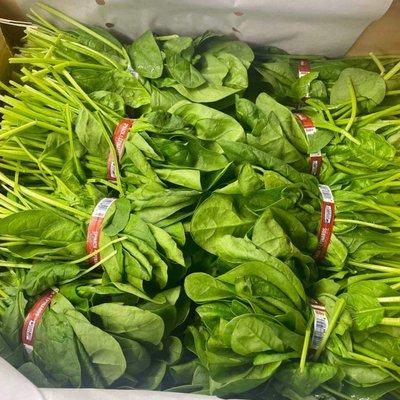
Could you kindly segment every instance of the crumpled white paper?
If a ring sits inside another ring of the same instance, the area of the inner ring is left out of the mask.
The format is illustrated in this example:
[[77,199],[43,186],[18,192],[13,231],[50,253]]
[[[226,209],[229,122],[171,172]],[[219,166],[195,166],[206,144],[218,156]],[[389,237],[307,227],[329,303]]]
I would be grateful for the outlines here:
[[88,389],[48,389],[38,388],[0,357],[0,399],[3,400],[94,400],[220,400],[213,396],[192,395],[177,393],[137,390],[110,390]]
[[[199,34],[206,30],[212,30],[237,37],[238,39],[257,44],[267,44],[280,47],[290,52],[301,54],[321,54],[329,56],[340,56],[346,52],[365,28],[373,21],[381,17],[390,6],[392,0],[217,0],[70,0],[66,1],[54,0],[46,0],[47,3],[88,24],[103,27],[132,39],[139,35],[149,28],[159,33],[174,33],[190,35]],[[34,5],[35,0],[14,0],[26,12]]]

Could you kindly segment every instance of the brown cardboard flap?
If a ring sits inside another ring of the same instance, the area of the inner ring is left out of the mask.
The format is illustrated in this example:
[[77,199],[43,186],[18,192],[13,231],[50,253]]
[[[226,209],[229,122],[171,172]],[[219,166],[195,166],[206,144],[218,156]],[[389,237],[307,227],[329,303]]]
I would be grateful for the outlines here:
[[[26,16],[14,0],[0,0],[0,17],[13,20],[23,21],[27,20]],[[23,28],[18,27],[4,24],[0,26],[10,49],[18,45],[23,35]]]
[[400,55],[400,0],[394,0],[391,6],[385,14],[378,20],[372,23],[367,27],[347,53],[348,56],[357,56],[368,55],[371,51],[377,55]]
[[8,62],[8,60],[11,55],[11,53],[3,35],[1,29],[0,31],[0,80],[3,81],[7,80],[10,72],[10,66]]

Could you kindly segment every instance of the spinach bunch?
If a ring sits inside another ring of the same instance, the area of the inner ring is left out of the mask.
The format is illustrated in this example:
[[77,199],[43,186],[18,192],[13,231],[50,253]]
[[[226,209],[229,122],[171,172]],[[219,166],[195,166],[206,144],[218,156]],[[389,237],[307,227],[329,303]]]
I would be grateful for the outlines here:
[[6,358],[23,373],[41,385],[48,387],[79,387],[86,384],[102,388],[110,385],[122,376],[126,368],[126,362],[119,344],[114,338],[93,325],[69,303],[67,299],[60,294],[55,296],[49,309],[45,312],[36,332],[35,344],[32,356],[32,361],[25,362],[22,351],[19,332],[22,326],[24,315],[24,309],[28,303],[20,291],[14,301],[2,316],[1,333],[2,340],[20,357],[9,357],[5,354]]
[[[381,102],[386,92],[386,81],[388,90],[398,89],[398,79],[391,74],[386,75],[384,79],[379,76],[380,72],[391,71],[400,60],[396,57],[378,57],[373,54],[369,57],[363,57],[332,59],[320,56],[312,56],[290,55],[279,49],[268,48],[263,51],[256,52],[256,59],[255,68],[266,88],[277,100],[285,104],[294,106],[308,98],[325,102],[329,102],[333,105],[346,104],[350,99],[348,85],[349,77],[352,81],[357,97],[363,100],[369,110]],[[306,60],[310,71],[300,75],[299,70],[301,60]],[[371,90],[376,92],[370,97]],[[256,78],[255,83],[260,84]]]
[[[63,76],[67,75],[74,88],[81,87],[90,95],[123,109],[127,106],[136,108],[149,105],[151,101],[151,96],[144,86],[144,80],[140,79],[131,72],[131,61],[125,46],[106,30],[98,27],[90,28],[46,4],[41,3],[37,6],[60,22],[71,26],[73,30],[60,29],[47,20],[44,16],[32,9],[29,16],[35,25],[26,29],[26,44],[21,50],[21,56],[11,59],[12,63],[25,64],[39,79],[48,73],[54,71]],[[42,72],[38,73],[37,67],[42,68]]]
[[253,52],[247,44],[208,31],[193,39],[189,37],[176,35],[164,36],[156,36],[150,31],[145,32],[129,45],[123,45],[106,30],[98,28],[90,28],[45,4],[39,3],[39,7],[60,21],[73,27],[72,31],[59,29],[33,9],[30,16],[36,27],[27,29],[27,42],[21,53],[21,57],[13,59],[13,63],[23,63],[31,66],[33,71],[39,65],[45,65],[47,70],[54,67],[59,71],[66,72],[87,93],[102,97],[102,92],[111,92],[113,97],[112,102],[123,103],[130,107],[156,110],[161,109],[166,110],[179,100],[186,99],[200,103],[215,103],[223,100],[225,104],[231,103],[235,93],[241,93],[248,87],[248,70],[254,58]]
[[[292,259],[300,267],[306,283],[312,275],[313,265],[312,256],[318,243],[316,239],[321,211],[321,201],[315,178],[298,172],[267,153],[245,143],[231,142],[223,142],[221,145],[227,158],[237,165],[236,180],[217,190],[197,208],[191,223],[191,233],[195,241],[202,247],[211,253],[219,255],[227,253],[226,249],[232,249],[232,255],[242,251],[251,255],[256,253],[255,247],[260,247],[270,254],[284,260]],[[397,218],[397,195],[388,193],[364,194],[360,187],[339,184],[331,186],[335,202],[336,220],[330,245],[323,264],[338,272],[345,268],[374,269],[384,271],[389,267],[395,268],[398,251],[396,222]],[[234,244],[230,242],[232,237],[246,240],[239,247],[239,241]]]
[[167,111],[152,111],[137,119],[130,132],[126,142],[126,151],[121,161],[120,169],[122,182],[126,184],[130,196],[134,199],[138,198],[136,187],[169,187],[174,192],[192,194],[192,198],[196,201],[196,194],[204,193],[224,182],[229,172],[230,165],[218,143],[227,138],[233,141],[241,141],[244,137],[244,132],[241,126],[235,119],[228,115],[204,105],[181,101]]
[[[157,304],[145,302],[134,303],[134,298],[108,286],[98,284],[93,286],[82,280],[73,290],[70,285],[60,285],[60,292],[55,295],[44,313],[35,333],[33,351],[29,359],[24,358],[18,335],[14,334],[21,329],[25,309],[29,310],[32,298],[28,303],[20,290],[2,316],[2,322],[0,326],[1,354],[4,357],[35,383],[43,387],[123,387],[155,389],[159,386],[168,368],[180,359],[183,345],[177,337],[171,336],[171,332],[185,320],[188,309],[188,302],[180,295],[181,289],[177,287],[158,294]],[[88,306],[83,310],[82,304],[85,300]],[[29,282],[29,275],[25,281]]]
[[[45,260],[50,262],[35,264],[28,273],[31,294],[35,294],[61,281],[78,279],[80,276],[92,273],[104,279],[124,291],[149,300],[147,293],[152,294],[165,287],[171,280],[176,282],[185,275],[187,266],[181,248],[185,242],[185,234],[182,223],[175,223],[163,229],[142,219],[137,213],[132,213],[130,202],[126,199],[119,199],[112,204],[103,222],[99,245],[100,261],[93,266],[81,270],[77,265],[90,257],[86,255],[86,223],[69,219],[54,212],[40,209],[16,212],[0,220],[1,235],[5,238],[4,252],[17,260]],[[96,268],[101,265],[104,270],[99,274]],[[54,261],[61,262],[58,266]],[[61,264],[68,261],[69,265]]]
[[330,324],[326,336],[323,341],[321,348],[317,350],[316,356],[321,357],[325,363],[336,367],[339,371],[338,376],[328,386],[333,393],[338,392],[351,396],[368,397],[372,399],[379,399],[387,393],[399,389],[398,375],[399,371],[398,346],[399,342],[399,293],[396,286],[397,279],[390,278],[371,280],[372,276],[364,275],[349,278],[345,285],[335,287],[331,282],[326,281],[320,287],[318,297],[319,302],[325,305]]
[[[133,65],[139,76],[147,78],[152,87],[150,90],[152,99],[151,109],[165,109],[169,98],[184,98],[197,103],[212,103],[231,97],[235,93],[243,92],[248,86],[247,70],[252,62],[254,57],[253,52],[247,44],[208,32],[193,39],[189,37],[174,35],[163,37],[156,37],[148,30],[138,38],[127,48]],[[150,88],[150,84],[145,87]]]
[[[0,152],[4,160],[3,165],[7,175],[2,179],[12,196],[17,196],[11,182],[16,175],[26,194],[25,185],[30,187],[29,195],[33,194],[36,198],[40,187],[40,198],[51,197],[44,202],[52,206],[56,200],[89,213],[100,198],[105,196],[108,189],[130,198],[135,204],[135,210],[144,214],[151,222],[158,223],[164,218],[169,225],[174,217],[177,221],[192,212],[201,194],[215,186],[229,173],[229,164],[217,143],[223,138],[236,141],[244,139],[244,131],[238,122],[228,115],[204,105],[181,101],[168,111],[151,111],[138,118],[131,129],[125,146],[126,150],[116,169],[117,178],[115,183],[106,182],[108,154],[118,159],[110,139],[120,115],[97,99],[89,99],[77,92],[76,106],[69,106],[75,97],[67,95],[61,98],[52,91],[53,82],[48,78],[39,83],[35,81],[25,85],[12,92],[13,96],[18,96],[18,102],[10,96],[2,96],[7,105],[3,110],[5,118],[2,122],[3,141]],[[50,92],[43,96],[27,97],[30,91],[37,91],[45,87]],[[59,90],[69,89],[65,80],[56,85]],[[34,107],[35,111],[26,116],[27,107]],[[24,69],[25,77],[32,76]],[[48,114],[54,115],[50,121]]]
[[244,263],[215,278],[205,273],[193,273],[185,279],[185,290],[190,299],[199,304],[196,310],[200,323],[189,327],[191,338],[190,348],[198,357],[202,366],[208,370],[210,393],[222,396],[243,394],[265,383],[285,360],[300,357],[303,340],[301,334],[305,329],[304,305],[305,295],[301,283],[285,264],[274,258],[267,255],[265,260]]

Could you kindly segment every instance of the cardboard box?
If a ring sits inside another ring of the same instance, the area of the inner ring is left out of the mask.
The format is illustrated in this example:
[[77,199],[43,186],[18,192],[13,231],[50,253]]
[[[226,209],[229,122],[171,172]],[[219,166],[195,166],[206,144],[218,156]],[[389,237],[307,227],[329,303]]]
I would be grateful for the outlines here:
[[[38,389],[8,364],[0,358],[0,400],[16,400],[28,398],[32,400],[129,400],[141,399],[152,400],[186,400],[217,399],[213,397],[184,394],[138,391],[133,392],[112,390],[101,391],[92,389]],[[360,32],[356,32],[355,41],[347,53],[349,56],[366,55],[372,50],[375,54],[400,54],[400,0],[394,0],[389,8],[382,3],[390,5],[390,1],[364,0],[347,0],[348,5],[359,6],[360,18],[365,18],[366,8],[371,7],[381,2],[382,13],[375,16],[378,20],[369,24],[359,36]],[[278,16],[282,19],[286,14],[291,21],[296,21],[297,16],[290,15],[290,7],[300,2],[283,1],[245,0],[238,0],[233,8],[229,1],[217,0],[204,0],[203,2],[193,1],[194,8],[204,8],[205,12],[216,18],[202,18],[201,30],[208,23],[213,22],[215,27],[221,30],[231,29],[239,35],[242,27],[251,31],[252,27],[252,18],[260,22],[259,7],[272,7],[274,3],[275,10],[281,4],[286,13]],[[160,11],[155,6],[157,0],[135,1],[143,7],[150,6],[147,10],[132,7],[133,2],[120,0],[113,3],[122,6],[129,6],[132,13],[143,15],[144,24],[148,24],[146,18],[155,23],[149,28],[160,29],[160,20],[148,15],[150,11],[161,13],[173,3],[172,7],[180,13],[179,6],[188,8],[186,12],[188,16],[187,22],[196,21],[195,12],[189,9],[190,0],[165,2],[158,0]],[[34,2],[30,0],[0,0],[0,17],[19,19],[24,18],[18,4],[26,4]],[[3,35],[0,30],[0,79],[6,80],[9,75],[10,69],[7,60],[11,55],[10,50]],[[22,29],[7,29],[7,38],[10,43],[15,43],[22,34]],[[189,33],[193,26],[185,26],[185,19],[179,20],[176,15],[169,28],[174,29],[176,23],[181,24],[183,33]],[[95,1],[82,4],[83,8],[95,9],[96,4],[101,6],[113,0]],[[51,1],[52,5],[59,6],[64,9],[72,8],[72,1],[61,2]],[[332,2],[325,1],[321,2],[322,9],[329,10],[331,6],[336,6],[343,0]],[[343,55],[348,50],[348,38],[341,44],[337,44]],[[316,13],[315,20],[317,32],[321,28],[321,21]],[[316,36],[313,43],[305,43],[311,49],[321,37]],[[361,27],[360,31],[365,28],[360,22],[355,14],[353,21]],[[245,14],[247,12],[248,23],[238,22]],[[91,22],[94,17],[91,13],[84,14]],[[317,4],[315,0],[305,0],[303,6],[307,8],[307,1]],[[255,34],[263,34],[257,27]],[[100,16],[103,11],[100,6],[98,10]],[[244,8],[245,3],[249,8],[249,12]],[[352,22],[351,16],[346,23]],[[339,34],[337,41],[342,40]],[[108,16],[101,15],[100,19]],[[326,19],[327,15],[321,15]],[[318,43],[319,49],[322,43]],[[328,48],[325,54],[329,54]],[[333,19],[338,17],[332,15]]]
[[8,45],[2,32],[0,28],[0,81],[6,81],[8,78],[10,70],[8,62],[8,59],[11,55]]

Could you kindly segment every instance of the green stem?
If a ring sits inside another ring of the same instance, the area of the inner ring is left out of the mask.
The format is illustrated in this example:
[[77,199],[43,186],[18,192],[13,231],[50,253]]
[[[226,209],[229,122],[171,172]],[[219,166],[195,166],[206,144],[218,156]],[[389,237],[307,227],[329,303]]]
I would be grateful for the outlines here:
[[395,105],[374,113],[359,117],[357,120],[357,125],[359,121],[360,122],[359,126],[362,126],[372,122],[373,121],[379,119],[384,116],[389,115],[396,115],[396,113],[400,111],[400,105]]
[[[65,98],[61,97],[60,101],[46,95],[42,92],[37,90],[30,86],[25,85],[19,89],[22,93],[19,98],[27,97],[27,101],[33,97],[36,99],[34,100],[39,100],[48,107],[50,107],[60,111],[64,108]],[[26,95],[25,97],[24,93],[25,91]]]
[[74,281],[81,278],[82,276],[86,275],[100,266],[105,262],[112,258],[113,257],[117,254],[117,251],[116,250],[112,252],[97,263],[82,272],[75,277],[61,282],[57,285],[62,285],[73,282]]
[[129,237],[125,236],[116,239],[109,242],[105,245],[96,250],[89,254],[79,259],[75,260],[70,263],[74,264],[78,264],[87,260],[91,258],[97,254],[103,251],[109,247],[116,243],[121,242],[127,239]]
[[364,280],[377,279],[382,281],[386,283],[395,281],[396,283],[399,279],[398,276],[392,274],[390,273],[377,272],[373,273],[364,273],[355,275],[348,278],[348,284],[350,285]]
[[0,296],[4,299],[9,297],[6,292],[4,292],[0,287]]
[[335,124],[334,120],[330,111],[326,105],[321,101],[314,99],[307,99],[306,102],[306,104],[308,104],[319,110],[323,113],[325,113],[326,116],[331,124]]
[[[41,194],[27,188],[23,186],[20,186],[20,192],[24,194],[32,198],[32,199],[36,199],[47,204],[55,207],[69,212],[75,215],[88,219],[90,218],[90,214],[88,214],[75,208],[69,206],[65,204],[50,197]],[[14,182],[7,178],[4,174],[0,173],[0,180],[6,184],[12,187],[14,186]]]
[[351,261],[346,262],[350,265],[361,268],[384,272],[389,272],[395,275],[400,275],[400,269],[398,268],[394,268],[381,265],[377,264],[365,263]]
[[400,311],[400,305],[396,305],[398,306],[383,306],[384,310],[387,311]]
[[364,172],[360,171],[359,171],[355,168],[349,168],[340,164],[336,163],[333,163],[334,168],[338,170],[346,173],[350,175],[352,175],[359,176],[364,174]]
[[383,77],[384,80],[388,80],[393,77],[396,73],[400,71],[400,62],[398,62],[395,66],[391,67],[393,68],[387,72]]
[[66,40],[63,39],[62,42],[64,46],[79,53],[81,53],[90,57],[99,62],[103,61],[110,65],[114,68],[116,69],[120,69],[121,67],[118,63],[111,58],[106,56],[106,55],[95,50],[87,46],[85,46],[80,43],[74,43],[70,41]]
[[19,115],[23,115],[30,118],[34,121],[39,121],[53,123],[55,127],[62,123],[61,119],[54,116],[58,113],[54,112],[53,116],[49,117],[49,116],[42,113],[34,110],[33,107],[30,107],[23,102],[9,97],[10,96],[0,96],[0,100],[8,106],[11,106],[13,110],[18,112]]
[[20,204],[15,201],[14,201],[1,193],[0,194],[0,200],[1,200],[8,203],[12,206],[17,209],[24,210],[25,208]]
[[73,78],[67,71],[63,71],[63,74],[77,91],[85,101],[89,104],[97,111],[103,113],[104,117],[114,124],[117,122],[109,115],[110,114],[104,112],[101,107],[100,107],[87,95]]
[[381,325],[385,325],[390,326],[400,327],[400,318],[390,318],[386,317],[385,319],[384,317],[380,323]]
[[377,360],[373,358],[367,356],[352,352],[348,352],[347,354],[353,359],[364,362],[373,366],[387,368],[395,371],[400,374],[400,367],[399,367],[393,363],[386,361]]
[[345,131],[349,131],[353,124],[356,118],[357,112],[357,103],[356,94],[354,88],[354,87],[350,78],[348,78],[348,80],[347,84],[350,96],[351,102],[351,115],[349,120],[345,128]]
[[0,134],[0,140],[3,140],[10,137],[11,136],[21,132],[31,127],[36,125],[36,121],[32,121],[18,127],[11,129],[5,132]]
[[48,86],[48,82],[43,78],[38,77],[34,75],[26,68],[22,68],[20,72],[23,72],[25,76],[29,78],[29,80],[33,82],[41,89],[41,93],[45,92],[47,95],[59,102],[61,102],[61,104],[65,102],[65,98],[61,95],[56,92]]
[[378,301],[381,303],[395,303],[400,302],[400,296],[394,296],[390,297],[382,297],[378,298]]
[[396,290],[400,289],[400,282],[392,285],[391,284],[391,288],[395,290]]
[[70,61],[66,61],[55,59],[48,59],[36,57],[35,58],[25,57],[19,57],[15,58],[10,58],[9,61],[10,64],[31,64],[40,66],[48,64],[57,66],[62,64],[63,68],[68,67],[74,67],[87,68],[101,70],[109,70],[109,67],[103,65],[87,63],[82,62]]
[[[18,138],[16,138],[14,139],[25,152],[32,161],[36,163],[41,172],[44,172],[48,174],[52,177],[53,177],[53,174],[51,170],[44,164],[39,161],[21,142]],[[49,181],[44,177],[47,182],[46,184],[49,185],[51,185],[51,181]]]
[[387,361],[389,360],[385,357],[372,351],[361,346],[357,344],[353,343],[353,349],[358,352],[375,359],[382,361]]
[[104,62],[109,65],[119,70],[120,65],[115,61],[113,59],[98,51],[75,41],[73,37],[67,35],[66,39],[62,38],[60,35],[55,38],[45,33],[44,33],[37,30],[31,33],[35,36],[39,37],[48,41],[56,46],[60,41],[63,46],[72,50],[76,52],[76,53],[80,53],[92,58],[97,62],[104,64]]
[[335,310],[333,314],[327,330],[324,335],[320,344],[318,347],[314,356],[314,360],[318,360],[323,350],[324,350],[328,340],[334,329],[338,320],[341,315],[344,308],[346,304],[345,300],[343,298],[339,298],[336,303],[335,308]]
[[400,90],[390,90],[392,91],[387,91],[386,94],[386,96],[396,95],[400,95]]
[[395,180],[400,179],[400,173],[398,173],[393,175],[388,178],[378,182],[372,185],[365,187],[358,191],[360,193],[365,193],[378,188],[386,186],[386,184],[390,183]]
[[[52,74],[56,80],[45,78],[48,84],[54,87],[67,101],[72,109],[74,104],[75,108],[75,112],[78,113],[83,106],[82,102],[79,98],[79,94],[74,88],[69,86],[65,82],[58,73],[58,72],[53,69]],[[63,104],[63,109],[64,109],[66,101],[64,99]]]
[[349,396],[346,395],[336,390],[331,388],[327,385],[325,384],[321,384],[321,388],[327,391],[327,392],[331,393],[337,397],[340,398],[347,400],[354,400],[353,397]]
[[[389,207],[382,205],[377,205],[371,202],[354,200],[353,201],[358,204],[363,205],[368,208],[370,208],[378,211],[392,218],[396,221],[400,221],[400,217],[389,210],[387,208]],[[395,211],[399,211],[397,207],[396,206]]]
[[[379,260],[379,262],[382,265],[395,268],[400,268],[400,262],[396,260],[391,259],[387,260],[385,259]],[[395,242],[390,244],[398,245],[398,239],[397,237],[400,233],[400,232],[396,232],[396,234],[393,233],[390,235],[394,235],[396,237],[394,241]]]
[[26,263],[12,262],[1,260],[0,261],[0,267],[11,268],[16,268],[29,269],[33,266],[30,264]]
[[381,62],[375,55],[373,52],[370,52],[369,55],[376,65],[381,73],[382,76],[385,72],[385,69]]
[[[101,184],[109,187],[114,190],[121,192],[121,187],[123,186],[119,186],[114,184],[113,183],[101,178],[90,178],[86,181],[89,183],[101,183]],[[103,169],[102,170],[103,172]]]
[[314,124],[316,128],[319,128],[329,130],[341,134],[354,143],[360,146],[360,142],[356,139],[348,132],[344,129],[328,123],[327,122],[315,121]]
[[376,224],[363,221],[359,220],[347,219],[339,218],[335,218],[335,222],[349,223],[364,226],[366,226],[391,232],[391,229],[383,225]]
[[309,344],[311,336],[311,327],[314,320],[314,316],[312,312],[308,321],[305,333],[302,350],[301,355],[299,368],[301,374],[302,373],[306,370],[305,369],[307,356],[309,348]]
[[[332,113],[331,112],[332,117],[336,118],[342,115],[351,109],[351,104],[346,104],[346,105],[342,107],[336,111]],[[329,110],[329,107],[328,108]]]
[[[34,120],[35,124],[40,127],[59,133],[64,134],[68,134],[68,132],[64,129],[58,127],[49,123],[37,120]],[[3,114],[3,115],[10,116],[16,118],[16,120],[19,120],[26,123],[28,122],[32,122],[32,118],[29,118],[22,115],[18,113],[16,113],[10,110],[1,107],[0,110]]]
[[50,30],[56,32],[54,33],[58,33],[60,32],[58,28],[57,28],[48,21],[46,20],[39,14],[33,10],[31,8],[30,13],[33,15],[28,15],[28,17],[40,25],[41,25]]
[[121,47],[118,46],[103,36],[99,34],[82,24],[70,17],[52,7],[49,6],[43,3],[39,2],[38,6],[50,13],[54,15],[64,21],[72,25],[105,44],[119,53],[120,55],[125,56],[125,55]]

